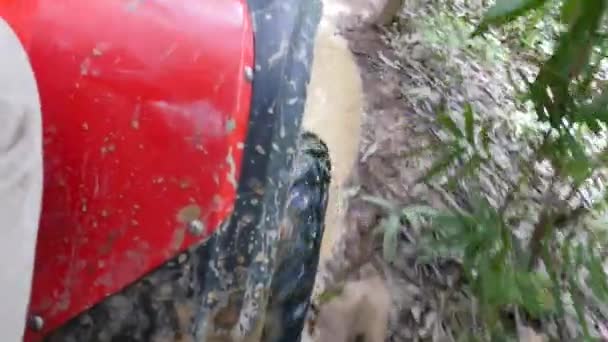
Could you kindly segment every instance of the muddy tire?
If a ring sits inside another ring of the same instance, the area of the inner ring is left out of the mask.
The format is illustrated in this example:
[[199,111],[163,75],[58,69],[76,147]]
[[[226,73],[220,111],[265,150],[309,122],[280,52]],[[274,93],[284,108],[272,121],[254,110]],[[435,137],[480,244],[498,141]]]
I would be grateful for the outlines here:
[[[279,233],[275,269],[271,283],[263,341],[280,342],[294,342],[299,340],[310,301],[318,265],[329,191],[331,166],[327,146],[313,133],[302,133],[297,156],[293,165],[292,182],[289,190],[284,223]],[[196,272],[207,253],[200,253],[200,250],[184,253],[122,292],[111,297],[78,317],[51,335],[46,341],[53,342],[107,341],[128,342],[161,341],[193,341],[195,314],[200,308],[202,297]]]
[[310,302],[318,266],[322,239],[325,226],[325,217],[328,201],[331,165],[327,146],[313,133],[304,133],[301,139],[299,153],[294,166],[293,182],[289,192],[286,210],[286,220],[281,230],[277,255],[277,267],[271,283],[266,325],[262,341],[275,342],[294,342],[299,341]]

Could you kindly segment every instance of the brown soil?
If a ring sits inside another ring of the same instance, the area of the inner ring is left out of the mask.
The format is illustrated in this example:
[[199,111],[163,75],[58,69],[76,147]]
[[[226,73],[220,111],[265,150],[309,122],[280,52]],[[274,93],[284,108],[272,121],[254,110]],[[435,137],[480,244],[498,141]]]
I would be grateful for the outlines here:
[[[374,207],[360,200],[358,193],[373,194],[402,203],[408,196],[408,187],[420,172],[420,165],[402,165],[405,161],[400,157],[405,148],[412,145],[407,113],[410,111],[400,89],[404,75],[392,69],[380,60],[381,55],[391,59],[392,51],[382,40],[381,31],[368,23],[380,6],[369,1],[361,0],[352,12],[337,15],[341,35],[348,41],[350,52],[341,46],[340,37],[327,36],[327,27],[321,28],[317,43],[315,65],[311,86],[309,112],[304,125],[318,132],[327,141],[332,153],[332,162],[337,165],[331,197],[335,198],[327,213],[327,223],[317,290],[340,283],[345,279],[350,279],[346,285],[362,282],[366,285],[367,279],[360,280],[359,267],[371,261],[383,274],[384,282],[379,286],[370,283],[366,288],[375,287],[377,292],[386,292],[388,287],[393,308],[381,307],[390,312],[392,327],[399,321],[396,317],[406,304],[414,300],[411,291],[403,291],[403,286],[408,286],[399,276],[395,277],[389,267],[382,261],[377,252],[380,246],[372,231],[377,225],[381,213]],[[347,326],[362,312],[350,310],[350,315],[341,312],[330,312],[335,305],[330,304],[320,309],[319,317],[340,317],[334,325],[343,322],[345,329],[358,329]],[[335,301],[340,302],[355,303],[362,294],[352,294],[345,291]],[[386,329],[386,321],[379,319],[368,324],[370,330]],[[391,340],[395,338],[395,329],[390,329],[389,333]],[[326,331],[321,331],[317,336],[327,335]],[[318,336],[314,341],[323,342]]]

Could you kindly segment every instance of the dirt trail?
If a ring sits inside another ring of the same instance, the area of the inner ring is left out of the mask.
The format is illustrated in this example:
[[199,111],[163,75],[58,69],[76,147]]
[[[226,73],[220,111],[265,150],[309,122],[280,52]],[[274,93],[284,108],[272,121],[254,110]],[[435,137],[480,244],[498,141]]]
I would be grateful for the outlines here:
[[324,259],[328,257],[335,242],[343,227],[342,220],[345,208],[345,182],[349,177],[358,154],[364,103],[364,96],[359,68],[345,38],[338,33],[338,28],[353,27],[378,15],[387,0],[324,0],[324,12],[315,44],[315,55],[304,121],[304,127],[315,132],[328,144],[333,166],[329,205],[326,217],[326,228],[320,257]]
[[[333,166],[325,232],[321,252],[321,262],[315,291],[323,291],[328,283],[332,283],[341,271],[346,270],[358,260],[351,260],[371,253],[372,238],[360,236],[359,220],[370,227],[375,217],[371,211],[362,211],[360,216],[356,209],[348,209],[348,221],[352,226],[346,226],[347,202],[354,198],[347,198],[347,184],[358,184],[361,180],[360,150],[376,132],[376,117],[373,113],[375,108],[369,105],[387,100],[386,93],[392,93],[399,80],[370,79],[376,71],[360,61],[367,59],[359,51],[376,56],[378,36],[369,37],[362,34],[371,30],[359,30],[383,17],[385,5],[402,0],[324,0],[324,16],[317,35],[312,75],[304,121],[304,127],[315,132],[328,144]],[[366,340],[378,342],[384,341],[391,303],[389,288],[382,275],[365,276],[358,270],[344,287],[354,287],[352,292],[345,291],[330,305],[318,306],[309,317],[302,340],[308,342],[345,342],[339,336],[340,332],[362,334]],[[399,109],[389,96],[387,106],[399,113]],[[372,317],[361,323],[361,309]],[[363,43],[364,50],[357,49],[359,42]],[[368,264],[374,272],[378,272],[375,266]],[[370,117],[375,124],[370,126]],[[355,57],[351,51],[358,51]],[[394,87],[387,90],[389,84]],[[396,120],[388,120],[394,124]],[[383,165],[375,165],[382,169]]]
[[378,16],[387,0],[324,0],[324,10],[315,45],[315,55],[303,127],[315,132],[328,144],[332,161],[332,184],[328,209],[326,217],[326,228],[321,253],[322,260],[328,257],[335,242],[343,227],[342,220],[345,208],[345,182],[349,177],[358,154],[364,103],[364,95],[359,68],[345,38],[340,35],[338,28],[353,27]]
[[316,40],[315,55],[304,121],[304,127],[315,132],[328,144],[332,162],[332,185],[330,191],[330,197],[326,220],[326,227],[321,254],[322,259],[327,257],[341,230],[344,211],[345,194],[344,183],[348,178],[358,153],[361,119],[363,107],[363,96],[359,70],[345,40],[337,33],[336,24],[338,16],[350,8],[336,0],[325,0],[324,15]]

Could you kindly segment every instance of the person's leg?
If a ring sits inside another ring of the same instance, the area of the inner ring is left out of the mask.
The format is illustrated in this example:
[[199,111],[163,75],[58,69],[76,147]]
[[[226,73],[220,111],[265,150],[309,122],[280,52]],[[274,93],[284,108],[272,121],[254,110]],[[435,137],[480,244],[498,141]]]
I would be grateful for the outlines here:
[[22,341],[29,301],[42,192],[42,134],[40,104],[34,75],[25,51],[11,28],[0,17],[0,341]]

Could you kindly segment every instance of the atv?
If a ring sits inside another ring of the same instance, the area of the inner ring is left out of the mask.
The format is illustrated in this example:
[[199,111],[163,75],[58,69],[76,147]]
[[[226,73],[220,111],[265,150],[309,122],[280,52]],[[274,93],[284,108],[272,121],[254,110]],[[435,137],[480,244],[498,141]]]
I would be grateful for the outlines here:
[[25,341],[290,341],[299,341],[309,303],[318,263],[330,178],[330,163],[327,147],[315,134],[301,131],[316,30],[321,14],[320,0],[4,0],[0,2],[0,17],[10,25],[27,53],[37,83],[42,112],[44,179],[42,204]]

